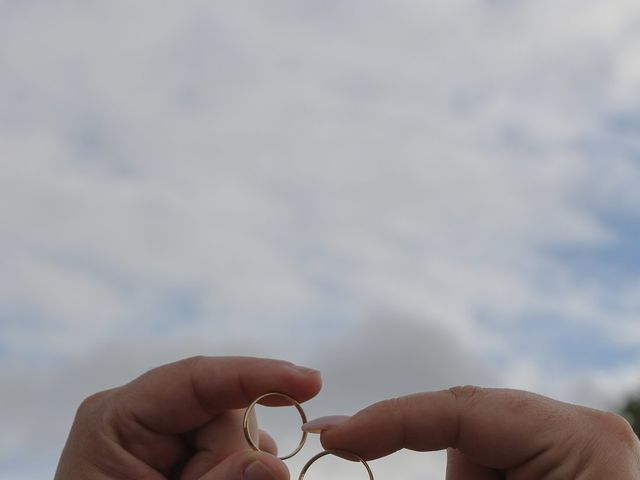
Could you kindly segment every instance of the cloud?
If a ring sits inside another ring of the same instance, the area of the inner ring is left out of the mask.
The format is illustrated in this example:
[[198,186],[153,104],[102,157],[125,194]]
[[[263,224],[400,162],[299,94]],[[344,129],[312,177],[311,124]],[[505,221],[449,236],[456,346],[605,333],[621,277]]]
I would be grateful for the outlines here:
[[499,382],[499,374],[460,345],[456,339],[442,327],[392,315],[380,315],[360,325],[333,345],[327,346],[315,354],[318,358],[314,363],[322,366],[325,382],[323,392],[330,408],[352,413],[374,401],[422,391],[438,390],[461,384],[494,385]]
[[[127,6],[63,0],[50,5],[43,1],[0,4],[0,240],[0,358],[5,366],[28,363],[35,380],[122,342],[192,344],[193,339],[233,346],[264,344],[264,350],[304,359],[319,344],[335,346],[358,330],[382,351],[412,340],[369,320],[390,311],[392,318],[413,318],[416,338],[422,323],[439,326],[428,335],[455,338],[461,351],[491,363],[500,358],[504,382],[565,396],[576,371],[558,379],[543,369],[550,344],[559,357],[568,338],[585,338],[584,332],[606,331],[608,356],[638,347],[638,267],[634,251],[640,212],[637,125],[640,72],[637,57],[639,7],[632,1],[600,2],[449,2],[441,4],[361,2],[204,3],[190,0],[174,7],[146,1]],[[619,364],[596,361],[584,375],[608,374],[627,385],[629,359]],[[370,396],[404,390],[401,382],[377,391],[374,378],[365,377]],[[530,329],[541,339],[526,353],[515,347]],[[425,386],[467,376],[455,370],[425,379]],[[335,377],[345,393],[345,407],[357,403],[344,378]],[[400,356],[396,368],[409,369],[413,359]],[[358,354],[383,369],[375,354]],[[34,393],[16,386],[25,398]],[[340,348],[334,358],[349,358]]]

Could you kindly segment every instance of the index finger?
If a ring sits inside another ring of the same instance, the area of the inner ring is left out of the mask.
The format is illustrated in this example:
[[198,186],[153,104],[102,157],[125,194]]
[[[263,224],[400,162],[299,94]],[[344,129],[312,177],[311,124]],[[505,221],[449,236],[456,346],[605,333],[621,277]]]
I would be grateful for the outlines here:
[[[552,438],[563,437],[562,430],[571,418],[575,419],[576,407],[527,392],[503,389],[484,389],[476,387],[457,387],[449,390],[411,395],[377,403],[359,412],[351,418],[322,430],[322,443],[325,448],[350,450],[367,459],[379,458],[403,448],[420,451],[432,451],[455,447],[479,464],[498,469],[503,469],[520,464],[548,447]],[[322,419],[318,422],[309,422],[304,428],[314,430],[322,427]]]
[[274,391],[284,393],[301,402],[308,400],[317,394],[321,386],[320,374],[317,370],[301,367],[285,361],[245,357],[202,357],[190,358],[156,368],[146,373],[119,389],[116,401],[118,411],[131,416],[139,423],[148,429],[158,433],[176,434],[187,432],[203,425],[221,411],[247,407],[259,395]]

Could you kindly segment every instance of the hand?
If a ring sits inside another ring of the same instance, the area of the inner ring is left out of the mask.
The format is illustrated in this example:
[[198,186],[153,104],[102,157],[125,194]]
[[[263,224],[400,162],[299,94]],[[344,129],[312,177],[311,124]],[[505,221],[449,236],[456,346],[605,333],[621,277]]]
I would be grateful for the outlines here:
[[[273,455],[251,450],[244,437],[241,421],[244,409],[259,395],[273,391],[285,393],[302,402],[316,395],[322,386],[319,372],[282,361],[239,357],[214,358],[210,357],[195,357],[153,369],[127,385],[90,396],[80,406],[58,466],[55,480],[159,480],[167,479],[200,480],[244,479],[249,480],[289,480],[287,467]],[[269,437],[260,435],[260,448],[275,454],[275,445]]]
[[402,448],[420,451],[430,451],[448,448],[447,480],[497,480],[501,479],[526,480],[574,479],[587,480],[640,480],[640,443],[627,422],[618,415],[560,402],[523,391],[469,387],[456,387],[445,391],[416,394],[376,403],[351,417],[324,417],[305,424],[304,431],[322,431],[322,443],[325,448],[350,450],[366,459],[382,457]]

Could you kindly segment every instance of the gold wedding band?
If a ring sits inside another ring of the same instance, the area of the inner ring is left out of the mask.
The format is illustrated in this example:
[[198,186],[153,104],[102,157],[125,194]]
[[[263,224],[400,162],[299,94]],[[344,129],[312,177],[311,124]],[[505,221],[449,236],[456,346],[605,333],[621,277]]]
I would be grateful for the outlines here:
[[362,463],[367,471],[370,480],[374,480],[373,474],[367,462],[361,457],[351,452],[339,450],[326,450],[319,453],[313,457],[306,463],[301,472],[298,480],[303,480],[307,471],[311,466],[315,462],[321,458],[329,454],[341,457],[351,457],[356,460]]
[[[249,422],[251,411],[253,411],[258,403],[265,398],[275,396],[284,398],[293,406],[297,409],[304,425],[307,421],[307,417],[302,407],[298,401],[285,394],[277,392],[270,392],[260,396],[251,403],[244,413],[243,422],[243,428],[245,437],[250,446],[257,451],[261,451],[256,441],[251,436],[249,429]],[[283,460],[293,457],[295,455],[301,450],[305,443],[307,437],[307,433],[303,432],[302,437],[298,445],[293,452],[285,456],[277,457]]]

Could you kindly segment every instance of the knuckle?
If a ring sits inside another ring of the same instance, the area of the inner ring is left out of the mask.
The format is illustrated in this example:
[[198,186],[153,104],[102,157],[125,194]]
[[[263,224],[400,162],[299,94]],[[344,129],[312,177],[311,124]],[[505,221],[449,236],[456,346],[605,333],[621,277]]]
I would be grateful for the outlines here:
[[189,363],[196,364],[198,364],[202,362],[207,357],[203,355],[193,355],[195,356],[188,357],[185,361]]
[[449,393],[454,397],[456,401],[469,402],[474,402],[482,393],[483,389],[480,387],[472,385],[463,385],[459,386],[455,386],[448,389]]
[[450,435],[451,435],[448,443],[452,446],[457,446],[460,438],[462,411],[472,407],[482,393],[482,388],[472,385],[462,385],[460,386],[455,386],[448,389],[449,394],[453,397],[456,412],[455,417],[456,424]]
[[108,390],[97,392],[85,398],[80,404],[77,410],[75,420],[77,422],[94,425],[96,422],[101,425],[118,415],[117,414],[117,402],[112,401],[118,394],[119,388],[114,388]]
[[209,357],[202,355],[196,355],[187,358],[183,361],[187,366],[189,371],[192,373],[192,378],[198,377],[198,372],[206,368],[208,363]]
[[409,406],[409,398],[406,396],[398,396],[387,400],[388,410],[390,414],[393,418],[403,417],[405,412]]
[[176,368],[180,365],[186,365],[190,371],[197,371],[204,362],[207,357],[203,355],[193,355],[195,356],[188,357],[175,363],[166,365],[158,368]]
[[107,391],[101,391],[93,394],[85,398],[80,404],[77,410],[77,416],[83,416],[90,415],[100,408],[107,394]]
[[408,441],[408,428],[407,411],[409,411],[411,407],[411,396],[398,396],[400,397],[389,398],[386,402],[379,404],[383,408],[389,422],[396,426],[395,433],[396,437],[396,442],[400,445],[406,445]]
[[638,439],[629,422],[622,416],[613,412],[593,410],[591,414],[598,426],[605,432],[607,432],[609,437],[617,440],[625,444],[636,445],[638,441]]

